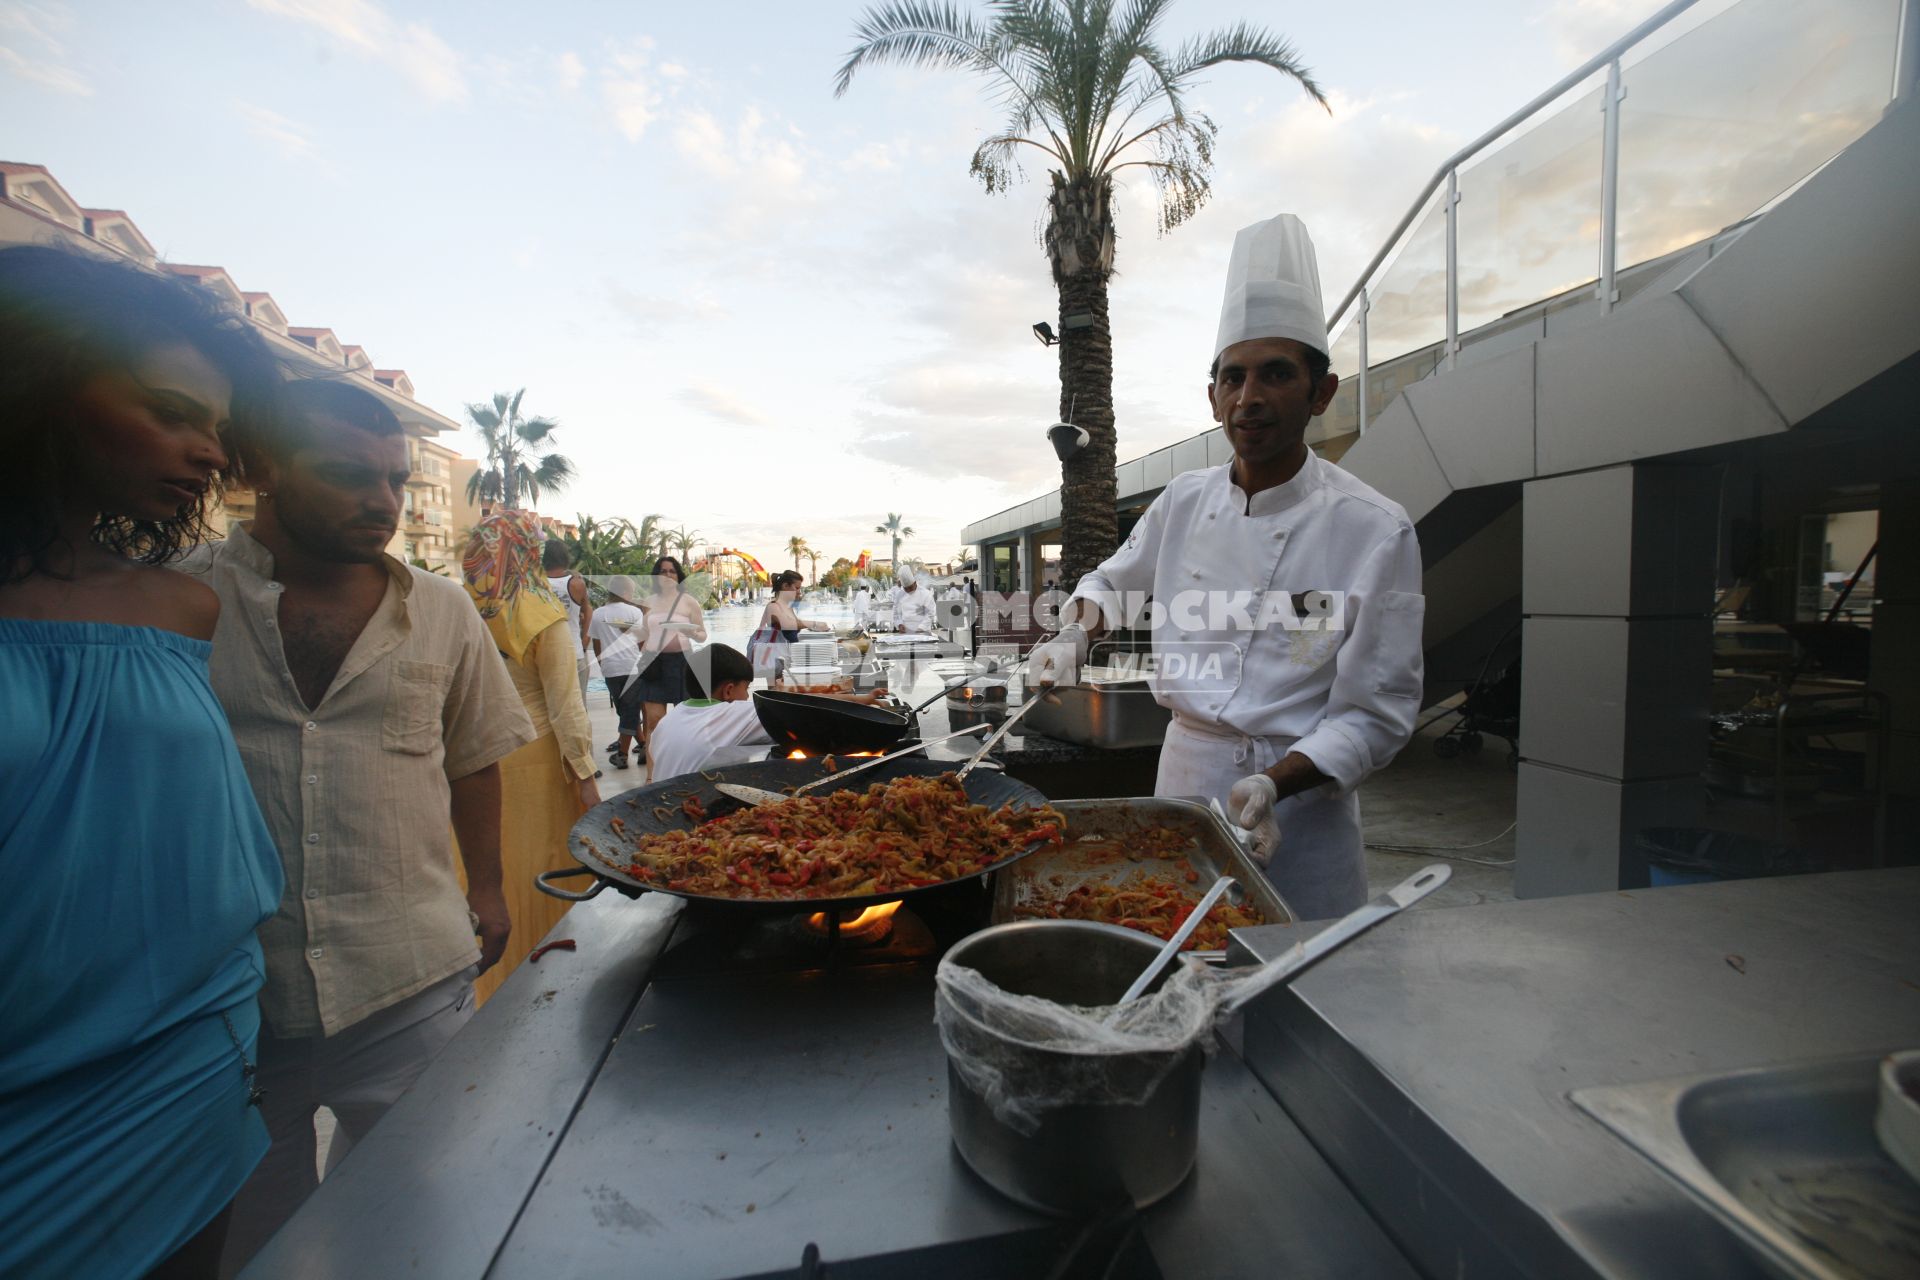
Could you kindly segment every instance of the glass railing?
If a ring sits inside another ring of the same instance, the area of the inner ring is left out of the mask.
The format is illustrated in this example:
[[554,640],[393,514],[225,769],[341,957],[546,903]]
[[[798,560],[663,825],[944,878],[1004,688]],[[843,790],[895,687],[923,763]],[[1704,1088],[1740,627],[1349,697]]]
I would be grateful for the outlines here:
[[[1618,301],[1617,272],[1707,239],[1766,208],[1870,129],[1914,74],[1899,55],[1903,37],[1911,45],[1920,0],[1747,0],[1698,4],[1677,0],[1443,165],[1330,318],[1332,367],[1347,382],[1322,428],[1328,436],[1365,428],[1411,380],[1455,361],[1462,333],[1571,290],[1587,289],[1603,313]],[[1433,357],[1382,370],[1382,364],[1429,347]],[[1362,388],[1356,377],[1363,365],[1371,371]]]

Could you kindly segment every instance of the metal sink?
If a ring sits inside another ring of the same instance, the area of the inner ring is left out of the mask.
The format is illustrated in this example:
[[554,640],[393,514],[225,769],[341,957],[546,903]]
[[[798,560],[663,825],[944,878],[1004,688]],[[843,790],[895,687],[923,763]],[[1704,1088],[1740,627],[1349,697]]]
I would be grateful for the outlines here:
[[1576,1090],[1571,1100],[1656,1165],[1755,1251],[1774,1274],[1798,1280],[1904,1280],[1920,1274],[1920,1187],[1881,1150],[1873,1132],[1880,1054],[1631,1085]]

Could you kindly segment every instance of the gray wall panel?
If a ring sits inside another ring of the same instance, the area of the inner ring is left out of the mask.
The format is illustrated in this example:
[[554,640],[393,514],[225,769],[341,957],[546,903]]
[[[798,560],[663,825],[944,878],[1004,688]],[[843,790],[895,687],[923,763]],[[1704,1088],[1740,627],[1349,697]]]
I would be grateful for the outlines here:
[[1784,431],[1785,423],[1689,307],[1675,294],[1644,300],[1583,332],[1538,347],[1538,468],[1541,475],[1603,466]]
[[1796,422],[1920,348],[1920,229],[1920,101],[1911,101],[1888,116],[1720,254],[1681,290],[1792,422]]
[[1697,778],[1621,783],[1523,761],[1519,767],[1516,831],[1515,894],[1522,899],[1571,893],[1590,893],[1642,887],[1647,883],[1645,863],[1635,841],[1639,831],[1647,827],[1696,825],[1700,822],[1702,789]]
[[1435,375],[1408,388],[1404,393],[1452,489],[1459,490],[1529,478],[1534,474],[1534,348],[1530,345],[1481,362],[1474,367]]
[[1405,508],[1410,519],[1417,523],[1453,492],[1405,398],[1401,396],[1381,416],[1343,457],[1339,465]]
[[1632,582],[1630,546],[1633,512],[1633,468],[1618,467],[1533,481],[1524,486],[1523,605],[1529,614],[1624,616],[1630,612]]

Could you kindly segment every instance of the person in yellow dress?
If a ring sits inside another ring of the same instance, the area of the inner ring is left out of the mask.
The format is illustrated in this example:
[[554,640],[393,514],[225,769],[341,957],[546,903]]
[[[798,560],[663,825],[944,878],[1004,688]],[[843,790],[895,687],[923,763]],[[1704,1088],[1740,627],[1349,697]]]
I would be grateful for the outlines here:
[[533,513],[509,511],[486,517],[472,532],[462,561],[466,587],[504,661],[538,736],[501,761],[502,863],[512,931],[501,961],[475,982],[476,995],[484,1002],[542,940],[568,909],[566,903],[539,892],[533,880],[538,872],[572,865],[566,842],[575,820],[599,802],[589,722],[582,704],[567,611],[549,586],[541,562],[546,533]]

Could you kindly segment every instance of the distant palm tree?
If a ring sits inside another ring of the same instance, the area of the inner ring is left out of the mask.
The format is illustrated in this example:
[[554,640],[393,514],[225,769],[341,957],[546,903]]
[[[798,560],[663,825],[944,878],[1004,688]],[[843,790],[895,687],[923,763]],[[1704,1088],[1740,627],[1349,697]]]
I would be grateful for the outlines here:
[[800,560],[808,553],[808,546],[804,539],[796,535],[790,537],[786,547],[787,552],[792,556],[795,572],[799,571]]
[[891,541],[890,569],[897,570],[900,543],[904,540],[915,536],[915,531],[910,527],[903,526],[904,514],[889,512],[885,522],[874,527],[876,533],[888,535]]
[[550,451],[557,422],[546,417],[522,418],[520,409],[525,387],[510,395],[496,392],[491,405],[475,403],[466,406],[468,415],[479,430],[485,444],[486,464],[468,480],[467,497],[469,503],[495,505],[502,509],[516,510],[523,492],[529,503],[537,502],[543,490],[560,490],[577,474],[568,458]]
[[820,557],[820,553],[808,545],[803,552],[810,561],[810,569],[813,585],[818,586],[819,578],[817,563]]
[[643,516],[634,527],[634,544],[641,567],[635,571],[643,574],[650,573],[652,565],[659,555],[664,553],[665,537],[662,516],[650,513]]
[[1107,292],[1115,261],[1114,175],[1133,166],[1145,169],[1159,189],[1159,230],[1164,234],[1194,216],[1209,196],[1216,124],[1204,114],[1189,112],[1185,98],[1205,70],[1231,61],[1263,65],[1292,78],[1322,106],[1326,100],[1288,41],[1242,22],[1171,49],[1160,44],[1157,29],[1172,0],[991,0],[980,17],[935,0],[890,0],[867,9],[856,27],[856,44],[837,74],[835,96],[845,94],[856,72],[867,64],[886,63],[965,70],[985,78],[991,95],[1010,109],[1005,125],[978,145],[969,168],[990,193],[1005,192],[1020,174],[1021,147],[1041,156],[1052,180],[1043,243],[1059,298],[1060,413],[1088,431],[1089,443],[1062,464],[1063,586],[1071,587],[1118,545],[1112,352]]
[[684,563],[689,558],[696,547],[701,544],[704,535],[697,531],[689,531],[682,526],[675,530],[666,532],[661,537],[662,554],[674,554]]

